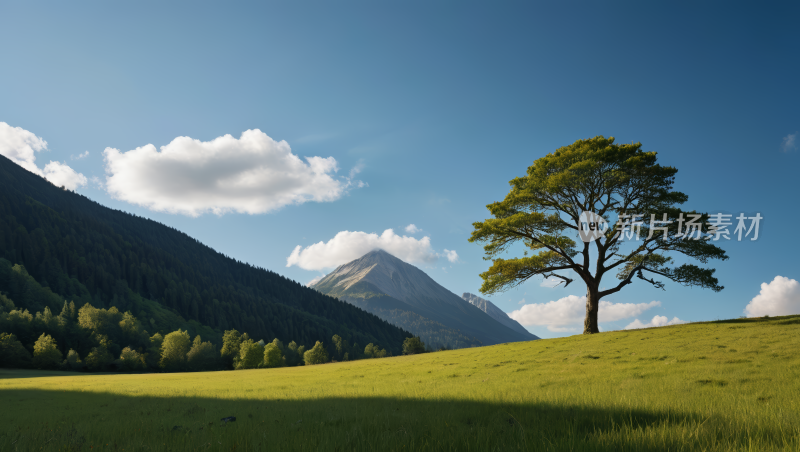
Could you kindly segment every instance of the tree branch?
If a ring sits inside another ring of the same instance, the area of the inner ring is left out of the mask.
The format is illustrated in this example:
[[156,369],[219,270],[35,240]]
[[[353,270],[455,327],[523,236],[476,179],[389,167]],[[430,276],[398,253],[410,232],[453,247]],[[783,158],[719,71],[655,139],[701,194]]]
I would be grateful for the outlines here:
[[[574,280],[567,277],[554,273],[550,272],[552,273],[542,273],[542,276],[546,278],[554,277],[559,278],[565,281],[564,287],[567,287]],[[558,283],[556,286],[560,284],[562,283]]]

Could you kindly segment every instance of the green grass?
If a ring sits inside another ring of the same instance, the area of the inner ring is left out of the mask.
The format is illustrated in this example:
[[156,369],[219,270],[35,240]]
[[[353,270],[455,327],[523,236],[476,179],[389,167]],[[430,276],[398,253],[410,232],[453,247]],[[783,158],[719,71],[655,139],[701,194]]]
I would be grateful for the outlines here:
[[[179,451],[320,450],[343,451],[453,451],[566,450],[651,451],[800,450],[800,316],[704,323],[518,343],[421,355],[283,369],[177,374],[108,375],[26,371],[0,371],[0,451]],[[236,416],[237,421],[223,426],[221,417]]]

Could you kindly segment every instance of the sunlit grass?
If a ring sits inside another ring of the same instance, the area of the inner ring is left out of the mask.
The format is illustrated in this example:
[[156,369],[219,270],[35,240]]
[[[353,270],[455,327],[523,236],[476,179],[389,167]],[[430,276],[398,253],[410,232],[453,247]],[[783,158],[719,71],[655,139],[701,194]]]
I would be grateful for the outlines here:
[[[0,371],[0,451],[121,450],[132,451],[247,450],[633,450],[800,450],[800,357],[800,316],[790,317],[696,324],[528,342],[411,356],[293,368],[178,374],[107,375],[25,371]],[[222,424],[221,417],[236,416],[236,422]]]

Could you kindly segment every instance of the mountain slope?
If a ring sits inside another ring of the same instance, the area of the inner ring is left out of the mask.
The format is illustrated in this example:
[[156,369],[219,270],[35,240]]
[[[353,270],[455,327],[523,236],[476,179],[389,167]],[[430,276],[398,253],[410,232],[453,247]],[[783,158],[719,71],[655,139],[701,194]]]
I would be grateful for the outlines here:
[[[524,335],[505,326],[443,287],[417,268],[402,261],[382,250],[374,250],[360,258],[341,266],[315,284],[313,288],[327,294],[361,305],[367,305],[374,298],[388,297],[392,299],[394,308],[402,311],[411,312],[437,323],[448,329],[476,339],[485,345],[526,340],[531,339],[529,335]],[[392,317],[381,317],[391,322],[395,323]],[[409,328],[412,333],[419,334],[415,329]],[[454,344],[442,344],[454,347]]]
[[187,319],[194,320],[220,331],[235,328],[257,338],[291,340],[311,347],[317,340],[330,342],[333,333],[362,346],[372,342],[396,354],[400,353],[402,341],[408,333],[356,307],[319,293],[273,272],[237,261],[219,253],[181,232],[151,220],[107,208],[83,196],[56,187],[44,179],[25,170],[0,155],[0,256],[13,263],[24,265],[29,274],[53,292],[79,303],[91,303],[98,307],[116,306],[121,310],[131,310],[137,316],[141,308],[131,293],[156,302]]
[[479,308],[488,315],[507,327],[524,335],[529,336],[530,340],[539,339],[538,337],[530,333],[520,324],[516,321],[510,318],[509,316],[490,301],[469,293],[463,293],[462,299]]
[[362,281],[353,285],[348,289],[348,293],[340,298],[422,338],[426,345],[435,350],[442,347],[453,348],[464,348],[482,346],[482,342],[476,338],[466,335],[457,329],[449,328],[443,324],[427,317],[429,313],[380,292],[378,288],[368,282]]

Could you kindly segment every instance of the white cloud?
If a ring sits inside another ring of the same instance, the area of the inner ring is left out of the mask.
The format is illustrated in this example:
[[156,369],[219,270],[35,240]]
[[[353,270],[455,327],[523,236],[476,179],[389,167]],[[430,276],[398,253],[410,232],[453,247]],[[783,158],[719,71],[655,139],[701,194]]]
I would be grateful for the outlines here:
[[674,316],[672,320],[667,319],[669,317],[656,315],[652,319],[651,321],[645,324],[640,321],[636,319],[625,327],[624,328],[625,330],[647,328],[665,326],[670,325],[689,323]]
[[523,305],[525,304],[525,300],[524,298],[518,302],[518,305]]
[[349,173],[349,177],[350,179],[354,179],[356,175],[362,171],[365,165],[363,161],[364,160],[359,160],[355,166],[351,169]]
[[86,177],[76,172],[66,164],[54,161],[50,161],[42,170],[35,164],[36,152],[47,151],[47,142],[33,133],[19,127],[13,127],[4,122],[0,122],[0,153],[25,169],[46,179],[57,186],[63,186],[71,190],[86,185],[87,181]]
[[[586,296],[569,295],[558,300],[546,303],[528,304],[510,313],[509,316],[524,326],[547,326],[550,331],[572,331],[577,324],[582,324],[585,316]],[[601,300],[599,305],[598,322],[610,322],[636,316],[649,309],[661,305],[660,301],[653,301],[649,303],[617,303]]]
[[550,278],[546,278],[540,283],[540,287],[553,288],[560,284],[562,284],[565,282],[561,279],[553,277],[548,277]]
[[154,210],[196,216],[209,212],[219,215],[229,212],[256,214],[269,212],[291,204],[300,204],[311,201],[324,202],[337,200],[352,187],[366,185],[347,177],[334,178],[339,166],[333,157],[305,157],[305,161],[293,154],[288,143],[284,141],[277,142],[258,129],[244,131],[239,139],[227,134],[206,142],[186,137],[178,137],[158,151],[152,143],[127,152],[107,147],[104,152],[107,175],[106,186],[109,193],[116,198]]
[[443,256],[446,257],[449,262],[454,263],[458,262],[458,255],[456,251],[452,250],[444,249],[443,252]]
[[326,276],[324,275],[320,275],[314,278],[310,281],[305,284],[308,287],[312,286],[317,283]]
[[[298,244],[287,259],[287,268],[294,265],[307,270],[319,270],[333,268],[356,259],[375,249],[382,249],[400,259],[409,263],[432,263],[437,261],[440,255],[431,248],[430,238],[426,236],[420,239],[407,236],[399,236],[391,229],[387,229],[381,235],[357,231],[342,231],[327,242],[319,242],[304,248]],[[454,252],[445,249],[445,256],[449,258]]]
[[759,317],[767,315],[774,316],[800,314],[800,283],[796,280],[781,276],[776,276],[772,282],[768,283],[762,283],[760,293],[750,301],[744,310],[748,317]]
[[71,155],[70,158],[72,160],[79,160],[88,157],[89,153],[89,151],[85,151],[77,156]]
[[577,327],[568,327],[552,326],[548,326],[548,330],[554,332],[578,332],[581,330]]
[[353,185],[358,188],[362,188],[370,186],[369,184],[364,182],[360,180],[355,180],[355,176],[362,171],[365,165],[362,160],[359,160],[355,166],[350,170],[349,175],[347,179]]
[[414,234],[421,231],[420,227],[419,229],[415,224],[410,224],[404,228],[405,232],[409,233],[410,234]]
[[797,141],[798,131],[793,134],[789,134],[782,139],[781,147],[781,151],[785,153],[796,150],[798,146]]
[[93,177],[89,178],[89,182],[90,182],[98,188],[101,189],[105,190],[105,186],[103,180],[96,176],[91,176]]
[[613,303],[606,301],[600,301],[598,316],[598,322],[608,322],[615,321],[631,317],[636,316],[651,308],[661,306],[660,301],[652,301],[649,303],[640,303],[636,304],[632,303]]
[[41,170],[35,165],[35,152],[47,150],[47,142],[43,139],[28,131],[19,127],[13,127],[4,122],[0,122],[0,154],[8,158],[15,163],[29,171],[42,176]]
[[81,186],[85,186],[89,180],[82,174],[78,173],[66,164],[53,161],[50,161],[44,168],[44,177],[55,185],[60,187],[62,186],[70,190],[74,190]]

